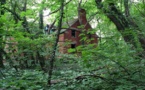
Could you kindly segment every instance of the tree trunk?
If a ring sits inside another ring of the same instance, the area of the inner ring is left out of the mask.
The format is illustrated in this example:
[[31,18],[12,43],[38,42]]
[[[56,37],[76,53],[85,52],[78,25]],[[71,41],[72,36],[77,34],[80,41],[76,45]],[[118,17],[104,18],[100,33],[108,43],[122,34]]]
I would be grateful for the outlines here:
[[129,2],[128,0],[124,0],[125,13],[126,17],[129,17],[130,15],[129,8],[129,4],[128,6]]
[[[22,22],[23,27],[26,32],[30,33],[30,32],[27,20],[26,16],[24,16],[23,19],[23,24]],[[26,12],[27,8],[27,0],[23,0],[26,2],[24,2],[23,11]]]
[[[43,29],[44,28],[43,21],[43,12],[44,6],[42,6],[39,12],[39,29]],[[43,0],[41,3],[44,4]]]
[[[4,68],[3,59],[3,55],[4,53],[3,48],[4,50],[3,45],[3,38],[2,40],[3,36],[4,35],[2,35],[4,31],[1,27],[3,26],[3,23],[0,23],[0,27],[1,25],[0,30],[0,34],[1,32],[0,37],[0,68]],[[0,0],[0,2],[1,6],[5,4],[6,2],[6,0]],[[1,9],[0,14],[0,19],[2,14],[3,15],[4,15],[4,11],[5,10]]]
[[43,13],[42,9],[39,13],[39,28],[42,29],[43,29]]
[[44,56],[41,56],[39,52],[40,51],[35,52],[37,53],[37,59],[39,62],[40,66],[43,71],[46,71],[45,65],[45,61],[43,60],[45,60]]
[[49,68],[48,75],[48,85],[51,86],[51,80],[53,69],[55,58],[56,51],[59,39],[59,35],[61,30],[62,23],[63,15],[64,1],[65,0],[61,0],[61,6],[60,15],[60,19],[58,25],[58,31],[56,36],[56,40],[54,45],[52,55],[51,55]]

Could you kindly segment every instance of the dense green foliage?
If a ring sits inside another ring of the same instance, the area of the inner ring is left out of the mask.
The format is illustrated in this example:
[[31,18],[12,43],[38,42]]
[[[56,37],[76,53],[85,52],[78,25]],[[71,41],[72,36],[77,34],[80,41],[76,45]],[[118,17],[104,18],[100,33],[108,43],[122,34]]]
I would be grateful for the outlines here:
[[[90,44],[79,46],[75,49],[71,49],[67,50],[72,54],[63,54],[54,49],[54,44],[56,40],[56,36],[55,33],[48,35],[45,34],[43,28],[46,23],[52,24],[56,19],[55,27],[60,26],[59,21],[61,9],[61,4],[62,0],[6,0],[6,4],[1,2],[5,1],[5,0],[1,0],[0,11],[1,11],[0,16],[0,56],[2,56],[0,67],[0,89],[13,90],[49,90],[92,90],[145,90],[145,70],[144,72],[145,64],[145,54],[144,56],[145,48],[145,32],[144,28],[145,20],[145,4],[144,0],[80,0],[64,0],[64,7],[63,18],[63,22],[66,22],[75,18],[79,15],[77,10],[79,5],[86,10],[87,14],[87,18],[93,29],[87,33],[97,32],[99,42],[96,44]],[[48,84],[48,73],[50,69],[50,60],[52,56],[52,52],[56,53],[53,67],[53,71],[51,81],[52,85],[50,87]],[[86,37],[85,34],[81,34],[83,41],[89,42]],[[50,10],[49,15],[43,16],[46,10]],[[50,17],[47,21],[45,17]],[[4,67],[1,65],[4,64]]]

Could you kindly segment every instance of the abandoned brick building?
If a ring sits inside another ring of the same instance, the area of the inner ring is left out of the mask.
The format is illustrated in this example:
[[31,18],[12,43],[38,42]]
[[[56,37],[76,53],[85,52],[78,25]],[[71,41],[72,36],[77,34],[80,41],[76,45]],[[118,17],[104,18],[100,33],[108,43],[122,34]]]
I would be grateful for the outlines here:
[[[88,43],[96,43],[97,45],[98,40],[97,36],[95,32],[92,34],[93,33],[89,34],[88,32],[92,30],[92,28],[88,21],[87,20],[86,15],[86,11],[83,9],[79,9],[78,12],[78,18],[68,22],[67,23],[62,25],[62,27],[65,25],[65,27],[68,27],[63,29],[64,28],[62,28],[61,33],[59,37],[59,43],[58,41],[59,47],[60,54],[61,53],[68,53],[68,49],[71,48],[76,48],[77,46],[85,44],[85,41],[81,40],[82,38],[82,36],[80,34],[84,33],[88,40],[89,39],[91,38],[92,40]],[[67,44],[65,43],[70,42]]]

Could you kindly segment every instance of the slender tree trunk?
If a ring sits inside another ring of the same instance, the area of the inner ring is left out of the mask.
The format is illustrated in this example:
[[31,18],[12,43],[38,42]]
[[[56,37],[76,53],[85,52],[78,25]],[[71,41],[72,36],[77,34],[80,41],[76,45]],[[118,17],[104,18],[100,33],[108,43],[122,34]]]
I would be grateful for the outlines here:
[[[13,3],[13,1],[10,2],[11,4],[10,3],[12,11],[16,13],[16,11],[17,5],[15,0],[15,3]],[[18,19],[16,15],[13,14],[13,17],[15,21],[15,25],[16,24],[18,23]]]
[[2,48],[0,46],[0,68],[4,68],[3,60],[3,56],[2,55],[3,53],[1,53]]
[[39,62],[40,66],[43,71],[46,71],[45,66],[44,56],[41,56],[39,52],[37,50],[36,54],[37,52],[37,59]]
[[124,0],[125,13],[126,17],[129,17],[130,16],[129,7],[129,1],[128,0]]
[[39,13],[39,28],[42,29],[43,29],[43,11],[42,9]]
[[[3,23],[0,23],[0,27],[1,25],[0,30],[0,68],[4,68],[3,59],[3,55],[4,53],[3,48],[4,50],[3,45],[3,38],[2,40],[3,36],[4,35],[2,35],[4,30],[1,28],[3,25]],[[0,6],[1,6],[5,4],[6,2],[6,0],[0,0]],[[4,15],[4,11],[5,10],[1,9],[0,14],[0,19],[2,14],[3,15]],[[1,8],[2,7],[0,7],[0,8]]]
[[[22,22],[23,27],[26,32],[30,33],[30,32],[27,20],[26,16],[24,16],[23,19],[23,24]],[[24,0],[24,2],[23,11],[26,12],[27,8],[27,0]]]
[[56,37],[57,35],[56,39],[53,49],[52,55],[51,55],[49,68],[48,75],[48,85],[51,86],[51,80],[53,69],[55,58],[56,51],[59,39],[59,36],[62,24],[63,15],[64,1],[65,0],[61,0],[61,4],[60,17],[58,25],[58,31]]
[[[43,21],[43,11],[44,7],[42,6],[39,12],[39,29],[43,29],[44,28]],[[43,0],[41,3],[44,4]]]

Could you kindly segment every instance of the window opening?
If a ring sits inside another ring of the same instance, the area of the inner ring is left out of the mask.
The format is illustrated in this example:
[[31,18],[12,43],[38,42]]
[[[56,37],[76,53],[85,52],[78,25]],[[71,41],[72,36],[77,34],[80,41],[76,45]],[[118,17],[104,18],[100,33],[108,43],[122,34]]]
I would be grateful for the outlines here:
[[71,34],[74,38],[76,35],[76,31],[74,30],[73,29]]
[[71,44],[71,48],[75,48],[76,46],[76,44]]

